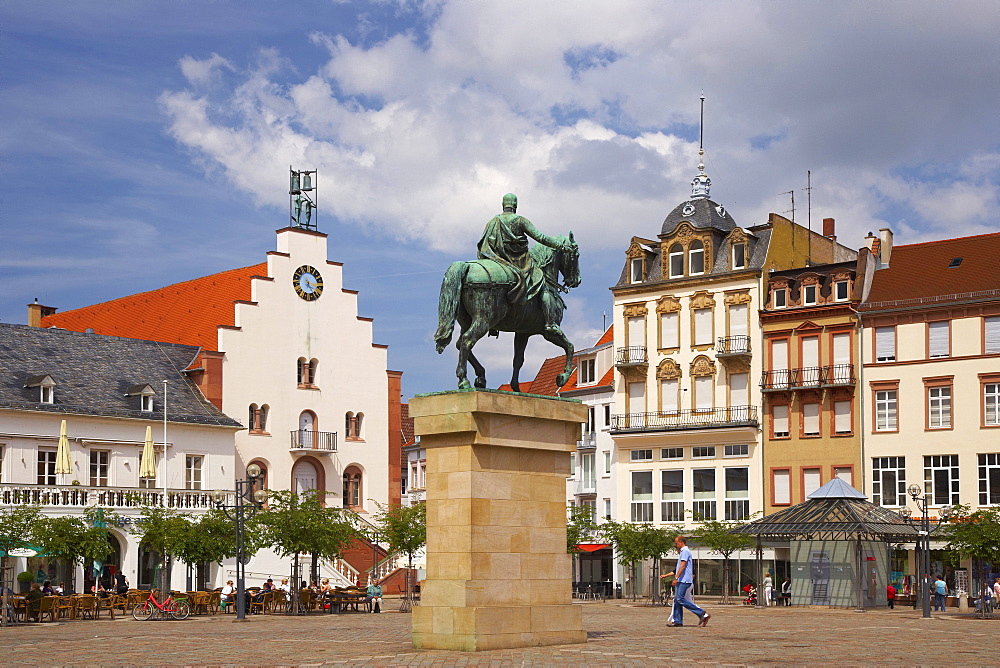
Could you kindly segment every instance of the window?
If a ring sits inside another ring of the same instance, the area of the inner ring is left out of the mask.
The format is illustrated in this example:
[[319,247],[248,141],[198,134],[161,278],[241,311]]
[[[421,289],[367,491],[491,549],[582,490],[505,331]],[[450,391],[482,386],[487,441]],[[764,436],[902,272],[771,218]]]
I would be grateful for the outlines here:
[[928,323],[928,358],[940,358],[950,356],[950,321],[937,321]]
[[818,490],[821,485],[821,470],[818,468],[805,468],[802,470],[803,482],[803,500],[808,499],[809,495]]
[[813,284],[803,286],[803,301],[804,305],[815,305],[817,302],[817,285]]
[[787,288],[778,288],[773,290],[772,295],[772,308],[777,309],[787,308]]
[[894,507],[905,507],[907,503],[906,481],[905,474],[905,457],[876,457],[872,459],[873,467],[872,492],[872,503],[876,505]]
[[749,373],[734,373],[729,375],[730,406],[735,407],[749,406],[749,391],[748,387],[749,381]]
[[635,258],[630,261],[631,271],[631,283],[641,283],[643,280],[643,260],[640,258]]
[[612,458],[612,453],[609,451],[604,451],[604,474],[611,474]]
[[[729,307],[729,336],[747,336],[748,307],[747,304],[734,304]],[[740,348],[740,350],[745,350],[745,348]]]
[[202,478],[204,457],[200,455],[186,455],[185,460],[185,481],[186,489],[193,490],[202,490]]
[[683,448],[662,448],[661,451],[661,459],[665,460],[674,459],[682,459],[684,455],[684,451]]
[[1000,316],[984,317],[984,354],[1000,354]]
[[689,275],[699,275],[705,273],[705,257],[704,244],[700,241],[696,240],[691,243],[689,253]]
[[989,426],[1000,426],[1000,383],[986,383],[983,385],[984,399],[984,425]]
[[801,367],[799,382],[800,385],[816,386],[820,384],[819,355],[819,336],[809,336],[800,339],[800,351],[801,357],[799,366]]
[[595,406],[588,406],[588,415],[587,422],[583,424],[583,432],[584,436],[593,433],[595,430]]
[[604,520],[612,520],[612,507],[610,498],[606,498],[604,501]]
[[661,338],[660,343],[660,348],[667,349],[675,349],[680,347],[679,332],[679,322],[680,314],[677,312],[663,313],[660,316],[660,334]]
[[576,472],[576,453],[570,453],[570,463],[569,467],[570,471],[569,478],[575,478]]
[[255,404],[251,404],[248,408],[248,429],[251,433],[259,430],[258,423],[258,406]]
[[669,276],[672,278],[684,276],[684,251],[680,244],[675,244],[670,248],[669,255]]
[[837,478],[852,486],[853,486],[853,469],[850,467],[833,467],[833,477]]
[[713,520],[717,519],[716,506],[716,469],[711,469],[692,469],[693,509],[695,521]]
[[596,382],[596,358],[580,359],[580,384],[588,384]]
[[835,301],[847,301],[849,298],[849,281],[844,280],[834,282],[834,287]]
[[713,378],[710,376],[701,376],[693,379],[694,391],[695,396],[694,398],[696,411],[711,411],[714,405],[713,388]]
[[724,457],[744,457],[749,456],[749,448],[748,444],[741,444],[739,445],[726,445],[724,448]]
[[581,455],[581,460],[582,482],[583,490],[593,492],[596,487],[595,453],[586,453]]
[[631,477],[631,522],[653,522],[653,496],[652,471],[633,471]]
[[951,412],[951,386],[927,387],[928,399],[928,428],[935,429],[947,429],[952,427]]
[[875,392],[875,412],[876,420],[875,431],[897,431],[897,390],[879,390]]
[[1000,454],[995,453],[978,454],[979,484],[979,506],[994,506],[1000,504]]
[[732,269],[743,269],[746,265],[746,244],[739,243],[741,244],[733,244],[732,249]]
[[833,402],[834,414],[834,431],[836,435],[848,435],[853,433],[851,414],[851,400],[843,400]]
[[56,485],[56,475],[55,471],[56,465],[56,450],[39,449],[37,452],[37,475],[36,482],[40,485]]
[[684,501],[683,470],[662,470],[661,475],[661,522],[684,522]]
[[352,412],[347,412],[345,415],[345,440],[356,440],[358,437],[358,427],[357,416]]
[[788,359],[788,339],[775,339],[770,341],[770,371],[765,377],[765,382],[769,387],[777,389],[790,387],[791,382]]
[[679,379],[665,379],[661,381],[661,412],[666,413],[676,414],[678,410],[679,394]]
[[89,454],[90,485],[104,487],[108,486],[108,480],[110,451],[104,450],[91,450]]
[[604,404],[604,426],[606,427],[611,424],[611,404]]
[[346,469],[343,475],[343,506],[349,508],[357,508],[361,507],[360,501],[362,497],[362,478],[360,470],[353,466]]
[[726,468],[724,472],[725,480],[725,520],[742,520],[749,517],[749,469],[745,467],[739,468]]
[[[157,477],[148,478],[138,477],[138,487],[142,489],[157,489]],[[140,453],[136,460],[136,471],[140,470],[142,455]],[[154,451],[154,468],[158,473],[159,467],[159,463],[157,459],[157,455]]]
[[154,408],[153,399],[153,395],[140,395],[140,410],[144,412],[152,412]]
[[692,448],[692,458],[714,458],[716,454],[715,446],[696,446]]
[[653,452],[650,448],[645,450],[634,450],[630,451],[631,459],[632,463],[633,462],[653,461]]
[[779,469],[772,471],[772,481],[773,501],[774,505],[787,505],[791,504],[790,476],[790,470],[786,469]]
[[875,327],[875,352],[876,362],[890,362],[896,360],[896,353],[895,330],[895,326],[888,326],[884,327]]
[[267,420],[269,413],[269,406],[266,404],[262,404],[259,409],[258,415],[258,419],[257,428],[262,432],[266,432]]
[[315,367],[318,363],[315,359],[311,360],[307,360],[304,358],[299,358],[297,362],[297,382],[300,387],[312,387],[315,379]]
[[[641,414],[645,412],[645,382],[632,382],[628,384],[628,412],[631,414]],[[643,415],[638,415],[637,418],[643,418]]]
[[802,405],[802,428],[804,436],[820,436],[820,405],[817,403],[806,403]]
[[40,403],[50,404],[54,404],[54,386],[46,385],[39,385],[40,395]]
[[790,436],[789,427],[789,409],[788,405],[776,405],[772,407],[772,438],[786,438]]
[[931,504],[941,506],[959,504],[959,472],[957,455],[933,455],[924,457],[924,492],[931,497]]
[[850,334],[846,333],[837,333],[832,336],[833,365],[831,382],[837,384],[848,384],[852,383],[852,372],[851,347]]
[[[629,317],[627,320],[627,345],[630,347],[644,347],[646,344],[645,331],[646,327],[645,318],[641,317]],[[637,360],[630,359],[627,361],[646,361],[641,358]],[[645,350],[642,350],[640,354],[645,355]]]
[[711,345],[713,341],[713,310],[708,308],[694,310],[694,345]]

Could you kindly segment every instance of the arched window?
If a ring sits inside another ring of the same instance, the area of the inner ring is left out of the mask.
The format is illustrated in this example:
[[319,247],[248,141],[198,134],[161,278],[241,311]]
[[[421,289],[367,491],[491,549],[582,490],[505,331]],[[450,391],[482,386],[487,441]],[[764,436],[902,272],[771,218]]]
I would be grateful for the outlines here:
[[355,415],[355,437],[359,440],[363,440],[363,432],[362,430],[364,418],[364,414],[360,412]]
[[258,424],[258,408],[256,404],[250,404],[248,411],[248,422],[247,424],[249,431],[253,432],[259,429]]
[[318,360],[314,358],[309,360],[308,368],[307,381],[309,385],[315,385],[316,383],[318,364]]
[[257,427],[260,431],[265,432],[267,428],[267,420],[269,413],[269,407],[266,403],[260,406],[258,414]]
[[669,251],[669,276],[672,278],[684,276],[684,252],[683,247],[679,244],[674,244]]
[[297,432],[299,446],[305,448],[313,448],[316,442],[315,433],[317,430],[317,422],[315,414],[311,411],[302,411],[299,417],[298,434]]
[[689,275],[698,275],[705,273],[705,261],[704,244],[700,241],[695,240],[691,244],[689,250]]
[[345,471],[343,475],[343,504],[345,508],[360,508],[362,496],[362,477],[361,472],[356,466],[349,466]]
[[344,431],[346,439],[351,440],[356,437],[356,420],[353,412],[347,412],[345,415],[345,422]]
[[265,462],[258,459],[254,459],[249,463],[258,465],[260,467],[261,473],[254,484],[253,491],[268,489],[268,472],[267,465]]

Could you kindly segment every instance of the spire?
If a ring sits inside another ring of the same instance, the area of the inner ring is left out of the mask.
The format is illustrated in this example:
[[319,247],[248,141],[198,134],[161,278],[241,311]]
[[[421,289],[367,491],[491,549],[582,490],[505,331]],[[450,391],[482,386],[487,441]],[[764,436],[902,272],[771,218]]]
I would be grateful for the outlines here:
[[704,106],[705,98],[703,90],[700,97],[701,103],[701,115],[699,133],[699,156],[698,173],[691,183],[692,187],[691,199],[697,199],[708,198],[711,184],[711,180],[705,172],[703,140],[704,122]]

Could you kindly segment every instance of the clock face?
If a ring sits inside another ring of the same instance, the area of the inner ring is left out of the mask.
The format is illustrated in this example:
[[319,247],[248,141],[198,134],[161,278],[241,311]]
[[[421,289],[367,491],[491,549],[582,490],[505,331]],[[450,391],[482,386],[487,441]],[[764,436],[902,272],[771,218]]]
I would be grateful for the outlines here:
[[304,300],[311,301],[318,299],[322,293],[323,287],[322,277],[316,269],[308,265],[303,265],[296,269],[293,275],[293,286],[298,296]]

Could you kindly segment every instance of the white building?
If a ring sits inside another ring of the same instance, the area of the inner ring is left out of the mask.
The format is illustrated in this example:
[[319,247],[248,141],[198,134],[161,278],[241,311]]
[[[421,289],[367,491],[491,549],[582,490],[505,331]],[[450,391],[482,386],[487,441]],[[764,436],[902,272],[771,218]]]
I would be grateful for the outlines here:
[[[0,323],[0,505],[40,504],[45,514],[82,516],[86,508],[104,508],[119,516],[112,524],[109,551],[98,572],[45,557],[17,558],[14,571],[32,571],[40,581],[75,583],[78,591],[88,590],[99,574],[107,585],[115,572],[123,571],[133,587],[151,587],[161,557],[144,549],[131,531],[143,503],[162,505],[165,486],[168,506],[197,514],[212,506],[212,489],[232,489],[235,467],[234,434],[241,426],[203,398],[197,387],[184,372],[199,352],[195,347]],[[216,564],[195,564],[193,569],[173,568],[171,586],[181,590],[220,586],[226,579]],[[139,479],[139,468],[147,427],[151,427],[157,451],[157,478]],[[72,472],[56,474],[56,456],[62,421],[66,421]],[[166,461],[164,465],[164,380],[166,384]]]

